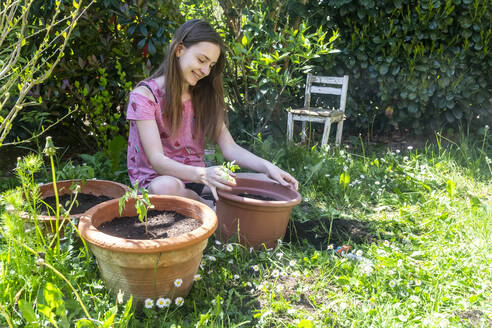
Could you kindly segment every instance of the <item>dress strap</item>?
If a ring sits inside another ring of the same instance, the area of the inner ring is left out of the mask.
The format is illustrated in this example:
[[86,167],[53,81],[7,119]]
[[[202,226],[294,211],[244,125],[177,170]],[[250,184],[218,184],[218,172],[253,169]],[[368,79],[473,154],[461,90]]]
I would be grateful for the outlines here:
[[155,95],[152,89],[146,82],[147,81],[142,81],[140,84],[145,87],[150,91],[154,98],[156,105],[158,102],[157,97]]

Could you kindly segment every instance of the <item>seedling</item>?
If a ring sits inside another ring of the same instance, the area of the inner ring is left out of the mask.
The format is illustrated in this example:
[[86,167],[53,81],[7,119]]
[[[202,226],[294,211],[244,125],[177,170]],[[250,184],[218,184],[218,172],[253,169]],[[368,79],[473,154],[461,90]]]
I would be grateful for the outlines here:
[[236,163],[235,165],[235,161],[231,161],[233,162],[224,162],[221,167],[223,168],[223,174],[222,178],[225,180],[232,181],[234,181],[234,178],[228,173],[230,172],[234,173],[235,171],[240,169],[240,168]]
[[147,214],[148,210],[154,208],[149,199],[147,189],[138,187],[138,180],[132,188],[128,191],[120,198],[119,203],[119,211],[120,215],[121,215],[127,201],[131,199],[136,199],[135,206],[136,210],[138,214],[139,221],[143,223],[145,227],[146,234],[148,234],[148,218]]

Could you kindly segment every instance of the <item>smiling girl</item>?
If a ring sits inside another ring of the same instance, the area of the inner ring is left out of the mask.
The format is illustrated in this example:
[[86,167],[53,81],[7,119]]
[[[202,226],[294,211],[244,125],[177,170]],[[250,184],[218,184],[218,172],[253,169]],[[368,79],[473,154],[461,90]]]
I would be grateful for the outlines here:
[[218,33],[206,22],[195,19],[186,22],[177,29],[169,47],[167,56],[160,68],[148,79],[140,82],[130,94],[127,112],[127,118],[130,122],[127,163],[130,179],[132,184],[138,181],[140,187],[146,187],[152,194],[175,195],[185,197],[209,203],[201,197],[204,186],[208,186],[217,200],[216,188],[230,190],[235,184],[234,178],[228,180],[226,175],[235,176],[220,166],[205,167],[203,159],[205,138],[219,145],[227,161],[235,161],[239,166],[263,173],[287,187],[297,189],[298,183],[292,176],[268,161],[257,156],[236,144],[226,126],[227,120],[222,78],[225,62],[224,45]]

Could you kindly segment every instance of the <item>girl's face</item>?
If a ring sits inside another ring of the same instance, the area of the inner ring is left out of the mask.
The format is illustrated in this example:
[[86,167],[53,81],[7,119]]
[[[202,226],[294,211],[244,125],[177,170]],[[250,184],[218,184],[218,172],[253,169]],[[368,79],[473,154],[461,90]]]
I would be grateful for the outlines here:
[[176,54],[178,58],[181,71],[183,78],[183,87],[186,89],[191,86],[195,86],[200,79],[209,75],[212,68],[216,63],[220,55],[221,51],[219,46],[210,42],[199,42],[187,48],[183,45],[179,45]]

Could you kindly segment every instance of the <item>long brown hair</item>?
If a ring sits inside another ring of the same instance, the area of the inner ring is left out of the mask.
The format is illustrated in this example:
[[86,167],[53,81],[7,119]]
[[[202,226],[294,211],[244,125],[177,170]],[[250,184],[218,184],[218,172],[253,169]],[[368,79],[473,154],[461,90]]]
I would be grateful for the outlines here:
[[163,75],[165,79],[165,100],[162,104],[163,119],[171,126],[171,132],[174,137],[177,133],[182,119],[182,88],[183,78],[176,53],[180,44],[187,48],[199,42],[210,42],[219,46],[220,50],[219,58],[207,76],[199,80],[196,85],[191,88],[191,97],[195,116],[194,135],[196,136],[198,131],[203,131],[204,135],[212,141],[216,141],[220,134],[223,123],[227,121],[225,109],[223,82],[222,74],[225,66],[225,54],[223,42],[219,35],[209,23],[198,19],[194,19],[186,22],[177,29],[169,46],[165,60],[151,78]]

